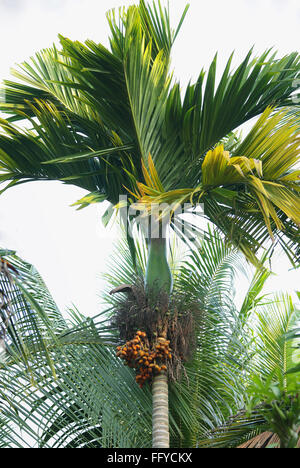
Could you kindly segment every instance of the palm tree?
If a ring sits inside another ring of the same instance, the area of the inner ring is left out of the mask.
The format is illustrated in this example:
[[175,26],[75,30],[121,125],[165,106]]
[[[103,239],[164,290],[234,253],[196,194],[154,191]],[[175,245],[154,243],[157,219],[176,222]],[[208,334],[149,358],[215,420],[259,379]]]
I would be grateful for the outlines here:
[[[152,205],[163,202],[171,205],[166,222],[179,232],[172,212],[187,201],[193,206],[203,202],[205,216],[222,232],[229,243],[242,251],[251,262],[258,266],[257,253],[260,248],[268,246],[268,240],[281,245],[294,263],[299,262],[299,171],[295,169],[299,158],[299,128],[297,118],[285,109],[293,104],[293,95],[299,83],[300,59],[296,52],[279,59],[269,50],[257,57],[250,51],[235,71],[231,70],[232,55],[216,85],[216,56],[206,74],[202,70],[195,84],[189,84],[182,96],[179,84],[169,71],[171,49],[187,11],[186,7],[176,30],[171,29],[168,10],[157,4],[150,5],[141,0],[138,6],[119,11],[119,18],[113,11],[108,14],[110,30],[110,50],[89,40],[83,44],[60,36],[60,47],[43,50],[13,73],[19,81],[6,81],[4,89],[5,100],[0,103],[0,110],[6,114],[6,120],[1,120],[0,151],[0,181],[5,184],[4,190],[18,184],[34,180],[59,180],[85,189],[90,193],[79,202],[80,207],[105,200],[118,207],[120,196],[132,195],[128,202],[150,218]],[[157,290],[156,298],[161,290],[171,301],[172,281],[166,250],[166,238],[161,233],[155,240],[148,238],[149,252],[145,280],[146,292]],[[167,373],[162,371],[153,378],[153,399],[161,408],[153,407],[154,447],[168,447]],[[255,116],[259,118],[245,139],[232,142],[232,132]],[[127,230],[128,240],[136,269],[134,241]],[[168,335],[168,326],[163,330],[155,323],[153,329],[158,327],[163,341]],[[158,224],[165,221],[158,215]]]
[[276,294],[266,303],[256,308],[254,329],[256,338],[248,368],[248,373],[245,406],[223,425],[210,433],[208,438],[202,440],[200,446],[219,448],[223,447],[264,448],[273,444],[277,448],[299,448],[300,418],[299,376],[299,366],[295,366],[296,355],[295,346],[299,331],[299,311],[288,294]]

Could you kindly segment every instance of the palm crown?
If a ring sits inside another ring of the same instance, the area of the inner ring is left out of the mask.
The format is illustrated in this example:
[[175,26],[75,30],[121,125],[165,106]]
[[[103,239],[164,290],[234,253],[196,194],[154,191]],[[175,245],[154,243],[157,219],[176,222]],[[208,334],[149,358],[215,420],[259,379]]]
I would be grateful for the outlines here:
[[[113,11],[107,15],[111,31],[110,50],[89,40],[84,44],[60,37],[61,47],[43,50],[13,73],[20,81],[5,81],[5,99],[0,108],[8,117],[0,122],[3,130],[0,136],[0,179],[7,187],[33,180],[58,180],[84,188],[91,193],[81,201],[81,206],[97,201],[107,200],[116,206],[121,194],[134,193],[139,200],[140,209],[160,200],[180,204],[187,201],[204,203],[205,215],[254,263],[257,250],[270,236],[278,241],[294,261],[299,260],[299,170],[295,170],[299,157],[299,132],[296,117],[278,108],[293,105],[292,94],[300,72],[300,58],[295,52],[279,60],[270,50],[255,58],[250,51],[236,70],[231,70],[232,55],[216,85],[216,56],[206,74],[202,70],[196,83],[188,85],[183,96],[170,71],[170,51],[186,13],[187,7],[176,30],[170,28],[169,13],[160,4],[151,6],[142,0],[139,4],[119,11],[119,19]],[[231,145],[226,138],[236,128],[255,116],[261,116],[247,136]],[[28,123],[18,128],[19,121]]]

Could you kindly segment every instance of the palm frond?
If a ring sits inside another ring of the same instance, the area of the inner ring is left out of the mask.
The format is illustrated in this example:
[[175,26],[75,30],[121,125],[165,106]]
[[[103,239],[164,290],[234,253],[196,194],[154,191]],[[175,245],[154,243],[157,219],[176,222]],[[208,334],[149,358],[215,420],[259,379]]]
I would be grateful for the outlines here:
[[292,301],[290,296],[281,294],[275,297],[267,303],[257,305],[255,315],[251,306],[249,307],[254,323],[252,331],[255,340],[251,343],[249,351],[252,356],[246,369],[245,392],[245,407],[239,411],[216,429],[212,430],[200,442],[199,446],[209,448],[235,448],[257,436],[262,434],[262,443],[265,437],[267,441],[274,431],[275,425],[274,416],[281,414],[276,427],[281,428],[282,421],[286,421],[285,433],[288,429],[288,422],[286,418],[290,417],[292,412],[297,420],[296,411],[299,373],[290,375],[289,371],[293,365],[293,354],[294,350],[291,344],[286,342],[286,336],[293,333],[299,319],[299,315]]
[[[285,113],[281,110],[271,116],[272,109],[268,108],[264,112],[247,137],[236,149],[232,157],[221,145],[207,152],[198,175],[199,183],[194,188],[177,188],[171,191],[165,190],[156,169],[146,173],[145,184],[137,183],[136,196],[137,200],[136,209],[151,211],[153,205],[167,203],[173,213],[176,207],[188,202],[192,204],[203,203],[206,216],[223,232],[230,241],[244,252],[248,259],[257,265],[255,254],[269,236],[273,239],[278,235],[280,243],[284,244],[286,250],[296,249],[295,261],[298,261],[300,212],[299,185],[299,171],[294,169],[299,160],[299,138],[292,120],[277,130],[277,124]],[[288,220],[286,229],[283,220]],[[287,239],[285,243],[282,233]],[[289,227],[294,225],[294,230]]]
[[[88,40],[84,45],[61,37],[61,51],[54,47],[43,51],[21,66],[21,70],[13,73],[25,84],[6,82],[4,93],[6,98],[1,109],[12,117],[2,123],[4,134],[1,139],[1,180],[8,183],[5,188],[31,180],[62,180],[66,183],[78,185],[92,193],[97,191],[113,203],[117,203],[121,194],[125,192],[124,185],[131,188],[131,179],[126,173],[141,174],[140,158],[148,158],[149,151],[157,158],[161,150],[164,113],[170,80],[168,76],[169,50],[178,31],[172,32],[169,22],[169,15],[159,4],[159,11],[142,1],[140,7],[130,7],[122,16],[122,31],[117,28],[115,20],[111,17],[110,24],[114,37],[112,41],[112,52],[101,45]],[[17,129],[11,121],[24,119],[33,127],[31,131]],[[121,41],[124,53],[120,59],[116,51],[116,40]],[[50,160],[51,165],[41,166]]]
[[294,366],[293,361],[293,357],[294,349],[292,343],[285,340],[286,335],[293,330],[299,318],[299,314],[296,309],[291,297],[288,295],[281,294],[274,297],[272,302],[264,306],[259,307],[257,316],[258,322],[256,328],[258,336],[257,345],[257,358],[254,359],[255,368],[262,379],[272,375],[274,380],[278,380],[283,389],[287,391],[296,386],[297,388],[297,376],[288,377],[287,372]]
[[182,429],[183,436],[173,440],[174,446],[185,447],[197,446],[198,442],[206,432],[225,420],[226,416],[231,414],[232,408],[237,408],[242,404],[240,388],[241,383],[240,372],[248,358],[245,349],[246,337],[244,336],[243,325],[239,318],[238,310],[234,304],[234,282],[237,271],[244,269],[242,257],[236,250],[225,244],[216,231],[208,231],[202,241],[189,252],[185,254],[185,258],[181,260],[174,283],[174,290],[184,293],[198,301],[202,314],[196,318],[196,328],[197,344],[192,360],[185,363],[185,373],[180,382],[171,384],[171,390],[176,396],[181,395],[181,409],[171,409],[177,418],[177,423]]
[[4,350],[2,354],[2,360],[5,365],[20,361],[25,367],[29,376],[33,373],[31,368],[37,364],[36,353],[43,355],[51,372],[56,376],[55,366],[48,349],[48,342],[57,342],[55,330],[59,331],[64,325],[64,320],[40,276],[32,266],[22,261],[12,253],[3,253],[0,259],[1,321],[1,339],[3,340]]
[[[210,67],[205,88],[201,91],[204,76],[201,74],[196,85],[188,87],[185,98],[191,107],[191,102],[195,106],[188,118],[193,125],[186,125],[186,128],[196,130],[190,138],[195,155],[202,155],[228,133],[255,116],[260,114],[270,105],[282,106],[286,104],[290,95],[295,89],[292,77],[298,74],[299,57],[294,53],[279,60],[275,58],[277,53],[270,54],[271,50],[266,51],[259,57],[252,58],[252,50],[250,50],[244,60],[234,73],[230,72],[232,55],[228,61],[218,86],[215,92],[216,68],[217,57],[215,57]],[[202,112],[197,111],[200,105]]]
[[244,410],[227,421],[227,423],[211,432],[208,438],[203,438],[199,443],[199,448],[236,448],[256,436],[263,433],[268,429],[268,425],[263,415],[263,411],[256,410],[250,417]]

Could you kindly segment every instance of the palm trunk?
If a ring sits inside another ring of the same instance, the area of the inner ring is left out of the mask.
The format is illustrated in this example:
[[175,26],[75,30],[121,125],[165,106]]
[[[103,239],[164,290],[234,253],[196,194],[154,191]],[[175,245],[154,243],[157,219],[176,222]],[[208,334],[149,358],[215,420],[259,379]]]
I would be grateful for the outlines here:
[[[169,448],[169,419],[168,396],[168,378],[166,372],[162,372],[153,378],[152,391],[153,404],[152,415],[152,444],[153,448]],[[150,245],[145,282],[146,290],[150,291],[165,292],[169,295],[172,289],[172,276],[167,258],[167,254],[165,232],[162,232],[159,238],[151,238]]]
[[168,383],[167,374],[164,372],[154,377],[153,381],[152,392],[153,397],[152,420],[152,432],[153,448],[169,448],[169,420],[168,397]]

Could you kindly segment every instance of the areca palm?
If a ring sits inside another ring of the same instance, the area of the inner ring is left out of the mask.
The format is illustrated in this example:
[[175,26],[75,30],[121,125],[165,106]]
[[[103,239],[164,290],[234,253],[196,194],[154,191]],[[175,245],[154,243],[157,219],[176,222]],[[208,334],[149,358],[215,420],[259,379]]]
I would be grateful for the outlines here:
[[[91,41],[80,43],[60,36],[60,46],[42,51],[14,72],[19,81],[6,81],[4,89],[5,98],[0,107],[7,117],[1,120],[0,151],[0,178],[5,190],[15,185],[33,180],[58,180],[84,188],[90,193],[79,202],[81,207],[105,200],[118,207],[120,195],[129,196],[129,203],[151,218],[151,207],[162,202],[172,205],[166,221],[178,232],[172,211],[188,202],[193,206],[203,202],[205,215],[224,234],[227,241],[242,251],[250,261],[258,265],[257,252],[271,240],[281,245],[294,263],[299,263],[299,172],[296,167],[299,160],[299,129],[297,117],[285,111],[284,107],[293,105],[294,84],[299,84],[300,58],[296,52],[280,59],[270,50],[257,57],[250,51],[237,69],[232,71],[230,57],[218,85],[216,81],[217,57],[213,61],[206,75],[202,70],[195,84],[189,84],[183,94],[170,72],[171,49],[187,10],[175,31],[170,27],[169,12],[158,3],[151,6],[142,0],[138,5],[108,15],[110,30],[110,50]],[[148,294],[155,288],[170,296],[172,289],[172,278],[167,257],[165,236],[159,234],[156,239],[148,239],[149,250],[145,281]],[[243,140],[229,146],[227,137],[242,124],[257,116],[257,123]],[[167,375],[163,372],[153,378],[154,390],[159,379],[162,383],[162,399],[167,400]],[[168,413],[166,404],[164,411],[154,423],[168,428]],[[158,446],[168,446],[168,430],[154,443]],[[128,240],[136,269],[134,242],[128,232]],[[165,328],[161,337],[166,340],[167,332]]]

